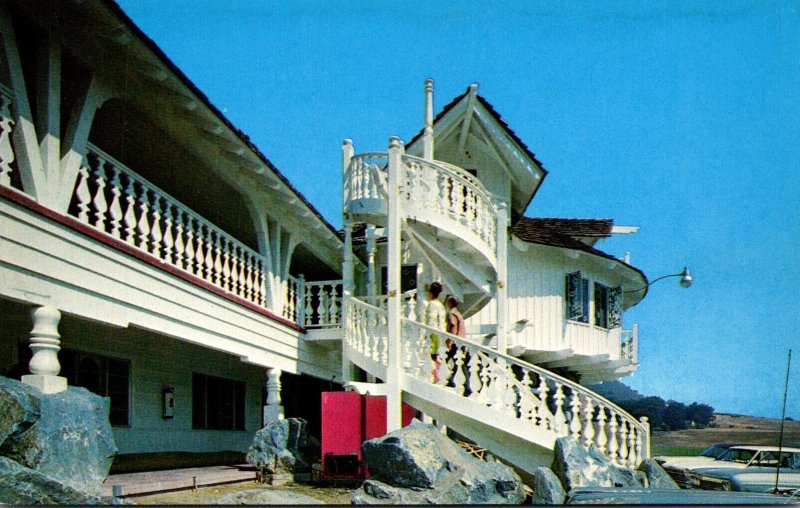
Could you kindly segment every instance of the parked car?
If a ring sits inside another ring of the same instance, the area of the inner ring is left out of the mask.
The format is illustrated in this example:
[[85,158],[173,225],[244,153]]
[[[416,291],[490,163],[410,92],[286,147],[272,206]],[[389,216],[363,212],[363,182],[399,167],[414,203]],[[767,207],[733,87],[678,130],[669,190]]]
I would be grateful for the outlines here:
[[694,468],[686,474],[688,487],[709,490],[724,490],[758,492],[773,492],[777,483],[778,491],[794,492],[800,489],[800,448],[784,448],[780,450],[776,447],[734,447],[729,450],[728,456],[729,460],[718,460],[704,467]]
[[718,443],[712,445],[696,456],[655,456],[653,458],[673,479],[677,484],[683,488],[687,488],[685,471],[689,468],[702,466],[711,463],[723,453],[733,446],[737,446],[737,443]]

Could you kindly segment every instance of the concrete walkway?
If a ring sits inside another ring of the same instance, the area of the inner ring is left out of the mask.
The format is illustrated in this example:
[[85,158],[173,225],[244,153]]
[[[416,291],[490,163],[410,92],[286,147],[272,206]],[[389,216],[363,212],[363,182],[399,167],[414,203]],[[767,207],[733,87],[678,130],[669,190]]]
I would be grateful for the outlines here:
[[247,464],[231,466],[218,466],[191,468],[110,475],[103,484],[102,495],[107,496],[113,495],[114,485],[119,485],[122,491],[117,494],[121,496],[140,495],[180,489],[185,489],[225,483],[234,483],[250,481],[255,483],[256,475],[255,468]]

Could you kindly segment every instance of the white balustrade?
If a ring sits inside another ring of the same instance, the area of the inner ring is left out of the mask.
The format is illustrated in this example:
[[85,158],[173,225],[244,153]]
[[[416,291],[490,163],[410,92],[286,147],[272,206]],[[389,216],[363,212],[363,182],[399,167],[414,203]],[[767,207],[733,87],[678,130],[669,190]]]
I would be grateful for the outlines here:
[[[400,192],[405,216],[428,222],[452,232],[456,232],[466,240],[477,245],[494,264],[495,260],[497,213],[493,199],[479,180],[457,166],[404,154],[401,158],[403,173],[400,179]],[[344,213],[369,212],[377,214],[386,214],[386,186],[388,166],[388,155],[384,153],[366,153],[353,156],[344,176]]]
[[[449,338],[456,343],[455,355],[446,364],[442,384],[450,384],[445,389],[485,405],[503,415],[564,436],[571,435],[587,446],[593,444],[618,464],[630,467],[636,466],[644,457],[649,429],[615,404],[580,385],[540,367],[532,365],[483,345],[427,326],[411,318],[403,317],[402,322],[402,353],[405,375],[427,382],[431,382],[431,363],[429,359],[429,337],[431,333],[439,334],[442,344]],[[386,312],[378,306],[368,304],[356,298],[350,298],[345,323],[345,351],[358,364],[370,372],[369,366],[385,368]],[[385,348],[376,352],[375,347]]]
[[335,328],[341,326],[342,314],[343,280],[327,280],[325,281],[305,281],[303,299],[303,320],[301,324],[307,328]]
[[[83,223],[126,243],[133,248],[150,255],[175,268],[199,278],[213,286],[263,308],[267,308],[267,263],[265,258],[208,221],[98,148],[90,145],[84,164],[80,169],[69,213]],[[296,307],[288,303],[286,308],[275,310],[285,316],[296,317]],[[296,283],[290,281],[288,292],[296,292]]]

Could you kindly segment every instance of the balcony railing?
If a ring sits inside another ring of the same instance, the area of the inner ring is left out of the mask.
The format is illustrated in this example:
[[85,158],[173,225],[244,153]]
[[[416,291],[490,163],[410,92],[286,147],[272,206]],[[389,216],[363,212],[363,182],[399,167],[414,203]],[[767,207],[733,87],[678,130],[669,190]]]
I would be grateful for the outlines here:
[[[493,265],[496,259],[496,233],[498,212],[492,197],[485,189],[479,180],[460,168],[440,161],[434,161],[404,154],[401,158],[400,194],[404,217],[416,219],[457,235],[480,250]],[[384,153],[363,153],[352,157],[344,178],[344,204],[346,212],[355,213],[386,214],[388,155]]]
[[634,324],[630,330],[622,330],[620,344],[620,359],[626,360],[631,364],[638,364],[638,352],[639,330],[638,324]]
[[12,145],[11,134],[14,124],[10,111],[13,94],[6,86],[0,84],[0,185],[7,187],[13,187],[11,175],[13,170],[12,167],[15,157]]

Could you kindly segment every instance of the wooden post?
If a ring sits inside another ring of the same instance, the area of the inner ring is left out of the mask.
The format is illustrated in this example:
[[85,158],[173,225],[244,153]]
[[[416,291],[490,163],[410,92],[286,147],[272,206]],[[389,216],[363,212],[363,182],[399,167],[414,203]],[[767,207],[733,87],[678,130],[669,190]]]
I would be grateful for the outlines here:
[[[343,279],[341,312],[344,319],[348,319],[353,285],[352,227],[348,209],[349,190],[347,186],[347,178],[350,165],[354,152],[354,148],[351,139],[344,139],[342,146],[343,216],[343,224],[345,235],[342,270]],[[352,380],[353,367],[346,354],[345,342],[343,339],[341,356],[342,376],[342,383],[344,384]],[[346,334],[348,324],[344,322]],[[324,288],[320,286],[320,296]]]
[[389,147],[388,184],[387,192],[388,196],[387,239],[388,244],[387,271],[388,361],[386,378],[387,388],[387,432],[400,429],[402,425],[402,389],[401,368],[402,364],[401,337],[401,234],[401,212],[399,194],[399,185],[402,169],[401,156],[405,149],[399,137],[391,137]]
[[433,160],[434,154],[433,123],[433,80],[429,78],[425,80],[425,108],[424,121],[423,150],[423,158],[427,160]]
[[497,210],[496,244],[497,270],[497,285],[496,289],[497,311],[497,350],[501,353],[506,354],[508,346],[507,313],[507,268],[508,246],[507,221],[507,205],[504,203],[500,203]]
[[57,354],[60,349],[60,335],[58,331],[58,325],[62,315],[57,309],[47,306],[42,306],[33,310],[31,314],[34,326],[30,334],[30,347],[33,352],[29,365],[30,375],[22,375],[22,382],[36,388],[43,393],[48,394],[58,393],[67,389],[67,379],[58,375],[61,369]]
[[[371,224],[367,225],[366,234],[367,243],[366,244],[368,260],[367,273],[367,295],[373,298],[376,294],[376,280],[375,265],[376,243],[376,237],[375,226]],[[369,303],[375,304],[372,301]]]

